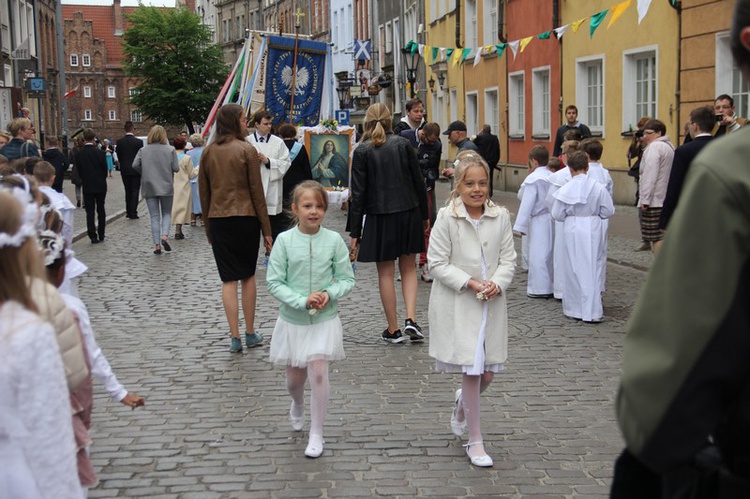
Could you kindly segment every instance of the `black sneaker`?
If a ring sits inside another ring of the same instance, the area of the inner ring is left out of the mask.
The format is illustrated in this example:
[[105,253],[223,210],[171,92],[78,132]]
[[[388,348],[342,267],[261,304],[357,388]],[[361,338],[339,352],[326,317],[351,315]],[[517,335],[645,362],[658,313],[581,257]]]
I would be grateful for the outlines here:
[[400,329],[390,334],[387,328],[383,332],[381,336],[383,340],[390,343],[394,343],[394,344],[403,342],[405,338],[403,337]]
[[404,329],[404,333],[408,335],[412,343],[413,342],[420,342],[424,341],[424,336],[418,324],[411,319],[406,319]]

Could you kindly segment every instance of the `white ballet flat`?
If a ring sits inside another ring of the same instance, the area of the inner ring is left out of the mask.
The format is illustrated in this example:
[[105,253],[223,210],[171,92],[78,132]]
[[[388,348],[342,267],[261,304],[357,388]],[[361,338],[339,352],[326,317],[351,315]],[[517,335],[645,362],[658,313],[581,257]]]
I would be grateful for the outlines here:
[[304,411],[299,417],[293,416],[293,409],[295,405],[293,401],[290,408],[289,419],[292,427],[294,431],[301,431],[303,428],[305,420],[304,415]]
[[312,434],[311,433],[307,447],[305,451],[305,456],[312,458],[317,458],[321,456],[323,452],[324,448],[324,442],[321,436]]
[[455,403],[450,422],[452,433],[458,437],[462,437],[465,431],[467,424],[465,419],[459,422],[457,418],[457,414],[459,409],[459,402],[461,397],[462,389],[457,389],[455,393]]
[[463,446],[466,448],[466,453],[472,465],[479,467],[493,467],[493,461],[491,457],[487,454],[478,456],[473,456],[469,455],[469,450],[471,446],[484,443],[480,441],[478,442],[471,442]]

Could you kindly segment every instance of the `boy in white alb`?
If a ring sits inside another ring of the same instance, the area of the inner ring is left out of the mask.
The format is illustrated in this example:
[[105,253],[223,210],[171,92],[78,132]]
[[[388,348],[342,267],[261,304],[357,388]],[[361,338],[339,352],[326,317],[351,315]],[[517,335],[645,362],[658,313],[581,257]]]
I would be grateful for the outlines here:
[[603,318],[603,310],[600,286],[602,267],[601,255],[604,251],[604,244],[602,238],[602,221],[614,215],[614,207],[611,197],[600,183],[586,175],[589,165],[586,155],[579,151],[568,156],[568,166],[571,170],[572,179],[553,194],[554,201],[550,212],[554,219],[563,223],[562,238],[565,249],[566,264],[563,286],[563,311],[566,316],[588,322],[601,322]]
[[535,146],[529,153],[529,173],[519,189],[518,196],[521,202],[513,230],[528,238],[529,269],[528,273],[527,296],[534,298],[550,298],[553,294],[553,256],[552,252],[554,237],[553,232],[554,228],[547,204],[547,195],[550,185],[548,178],[554,173],[547,168],[549,156],[548,150],[542,146]]
[[54,168],[51,163],[44,161],[39,161],[34,167],[34,176],[39,186],[40,191],[47,195],[53,208],[59,211],[62,217],[63,223],[62,235],[68,247],[72,247],[74,217],[75,207],[65,194],[55,191],[52,187],[56,177]]

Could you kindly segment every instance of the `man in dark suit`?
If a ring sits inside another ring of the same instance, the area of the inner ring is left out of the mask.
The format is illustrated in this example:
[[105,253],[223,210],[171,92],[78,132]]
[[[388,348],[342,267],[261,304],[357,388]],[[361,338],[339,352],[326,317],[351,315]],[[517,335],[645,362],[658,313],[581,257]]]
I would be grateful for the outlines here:
[[492,134],[490,125],[486,124],[483,127],[482,132],[477,135],[474,140],[474,144],[478,147],[480,155],[488,163],[490,170],[490,179],[489,195],[492,196],[493,192],[493,185],[494,171],[497,167],[500,157],[500,145],[498,137]]
[[52,188],[59,193],[63,193],[63,184],[64,174],[67,170],[69,165],[67,156],[59,149],[58,137],[54,136],[46,137],[48,146],[43,153],[43,159],[51,164],[55,170],[55,179]]
[[[105,201],[107,190],[107,181],[108,173],[106,153],[95,145],[96,135],[92,128],[86,128],[83,133],[85,143],[84,147],[77,151],[74,157],[75,164],[82,183],[84,201],[86,212],[88,236],[93,244],[104,241],[106,224]],[[95,222],[95,209],[98,216],[98,228]]]
[[144,145],[142,140],[135,137],[133,133],[134,126],[132,121],[127,121],[124,126],[125,132],[125,136],[119,139],[116,143],[116,147],[115,151],[117,155],[120,167],[121,175],[125,191],[126,214],[126,218],[131,219],[138,219],[137,209],[141,180],[141,175],[133,169],[132,165],[137,153]]
[[660,218],[659,227],[665,230],[677,206],[683,184],[691,163],[698,154],[709,142],[713,138],[711,134],[715,124],[715,117],[713,108],[707,106],[694,109],[691,113],[688,124],[692,140],[675,149],[673,161],[667,191]]

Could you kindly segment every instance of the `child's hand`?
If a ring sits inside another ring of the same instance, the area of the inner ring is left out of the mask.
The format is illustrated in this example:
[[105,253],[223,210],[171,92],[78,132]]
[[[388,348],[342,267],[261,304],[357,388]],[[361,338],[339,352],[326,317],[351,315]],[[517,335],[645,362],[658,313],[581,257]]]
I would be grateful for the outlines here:
[[309,295],[306,302],[306,307],[308,310],[313,309],[318,309],[319,296],[319,292],[314,292]]
[[328,304],[330,300],[330,297],[327,291],[323,291],[317,293],[319,297],[319,300],[317,309],[320,310],[324,309]]
[[133,411],[136,407],[145,406],[145,399],[131,393],[127,393],[127,394],[121,401],[122,404],[130,407]]

